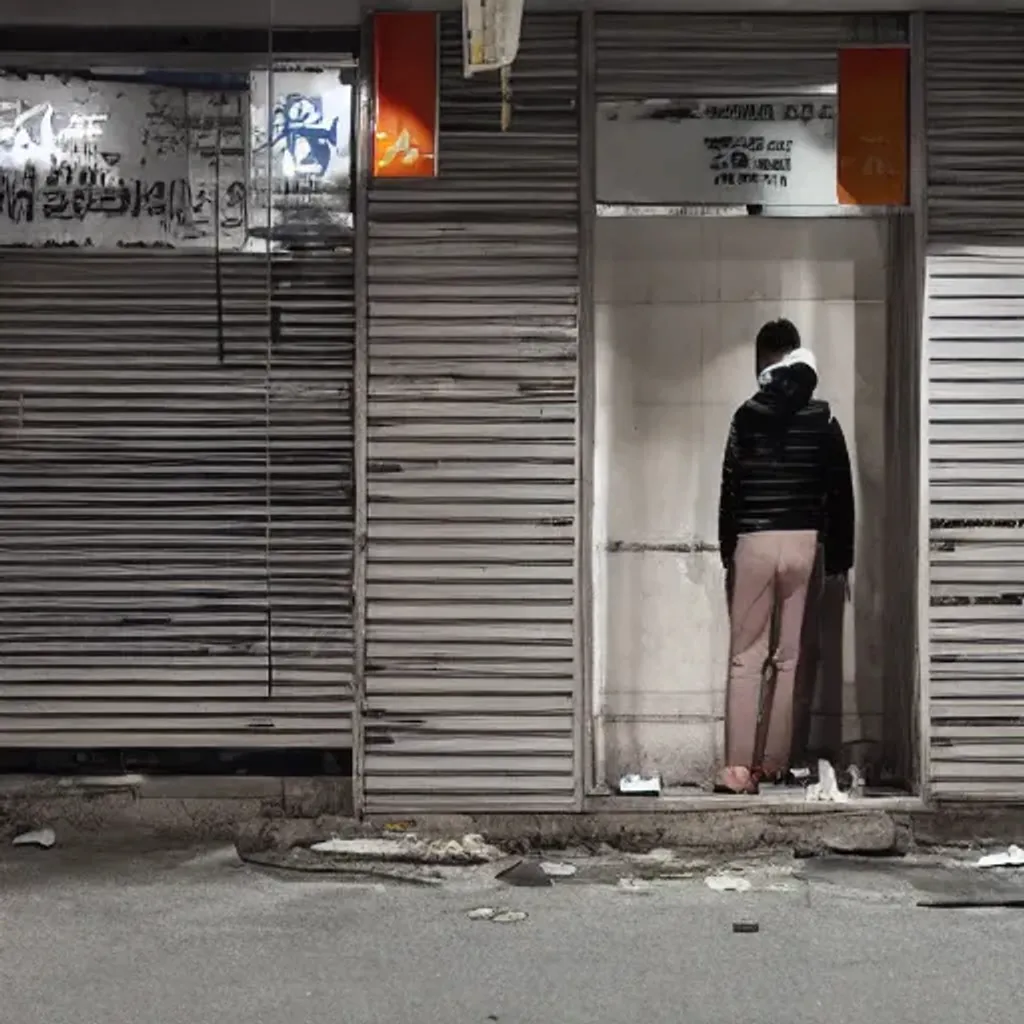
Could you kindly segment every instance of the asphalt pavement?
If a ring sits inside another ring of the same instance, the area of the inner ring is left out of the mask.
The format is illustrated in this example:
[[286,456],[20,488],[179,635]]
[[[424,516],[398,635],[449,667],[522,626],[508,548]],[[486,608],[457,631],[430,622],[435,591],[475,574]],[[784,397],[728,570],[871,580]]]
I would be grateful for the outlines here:
[[[267,871],[241,864],[231,849],[125,855],[58,849],[0,850],[0,1021],[11,1024],[553,1024],[893,1024],[997,1024],[1018,1019],[1024,909],[924,909],[922,898],[973,884],[972,868],[777,860],[716,867],[702,864],[645,881],[622,862],[557,880],[551,888],[511,888],[495,880],[492,866],[449,873],[440,885],[408,884]],[[724,870],[749,890],[720,892],[708,887],[705,876]],[[1016,888],[1017,876],[1004,872],[999,884]],[[513,911],[504,924],[487,912]]]

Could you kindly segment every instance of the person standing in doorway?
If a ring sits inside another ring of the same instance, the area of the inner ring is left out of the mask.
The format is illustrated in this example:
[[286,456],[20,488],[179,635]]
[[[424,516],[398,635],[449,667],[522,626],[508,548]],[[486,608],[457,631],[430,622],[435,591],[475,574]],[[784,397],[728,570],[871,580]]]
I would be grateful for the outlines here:
[[[756,337],[757,391],[733,415],[723,463],[719,512],[719,545],[727,574],[730,609],[730,661],[726,708],[726,763],[716,779],[716,790],[737,793],[756,793],[762,777],[781,777],[788,772],[793,725],[795,680],[807,592],[820,539],[828,574],[846,574],[853,564],[854,514],[852,476],[844,434],[827,403],[813,398],[818,379],[814,355],[802,345],[798,329],[786,318],[765,323]],[[765,676],[774,677],[774,687],[762,697]],[[773,614],[776,622],[775,645],[771,650]]]

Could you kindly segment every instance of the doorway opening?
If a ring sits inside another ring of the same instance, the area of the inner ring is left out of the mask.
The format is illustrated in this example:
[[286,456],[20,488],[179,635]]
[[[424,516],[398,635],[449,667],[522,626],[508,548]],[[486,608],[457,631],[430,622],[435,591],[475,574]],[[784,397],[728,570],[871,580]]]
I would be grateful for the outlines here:
[[[592,696],[595,791],[616,794],[624,776],[659,777],[664,795],[705,793],[723,759],[729,627],[717,518],[723,451],[733,411],[756,390],[754,340],[761,323],[781,317],[791,319],[818,360],[818,397],[828,400],[845,433],[853,470],[856,506],[856,547],[850,594],[827,587],[820,603],[820,648],[809,735],[798,758],[813,765],[825,756],[842,776],[854,764],[867,780],[866,794],[895,795],[915,790],[917,467],[915,318],[911,307],[913,234],[909,215],[797,217],[676,215],[598,217],[595,232]],[[805,798],[799,786],[786,790],[795,799]]]

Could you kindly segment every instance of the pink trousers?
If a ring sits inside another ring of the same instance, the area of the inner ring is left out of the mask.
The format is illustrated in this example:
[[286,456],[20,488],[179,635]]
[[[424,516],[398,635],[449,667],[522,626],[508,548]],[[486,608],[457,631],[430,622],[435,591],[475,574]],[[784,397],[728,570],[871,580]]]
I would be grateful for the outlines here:
[[[799,657],[805,604],[817,549],[816,531],[773,531],[739,536],[732,569],[730,617],[731,645],[726,714],[726,764],[731,767],[763,768],[768,774],[788,769],[793,730],[795,676]],[[772,618],[777,604],[777,640],[772,651]],[[765,680],[774,676],[774,686],[765,686]]]

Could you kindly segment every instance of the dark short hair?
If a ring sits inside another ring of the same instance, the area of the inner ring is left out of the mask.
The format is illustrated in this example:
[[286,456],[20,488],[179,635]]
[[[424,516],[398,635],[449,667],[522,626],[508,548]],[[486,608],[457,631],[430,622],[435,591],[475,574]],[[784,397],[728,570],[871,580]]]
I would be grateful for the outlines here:
[[760,370],[802,346],[799,331],[789,319],[781,318],[776,320],[766,322],[760,329],[756,338],[756,360],[759,371]]

